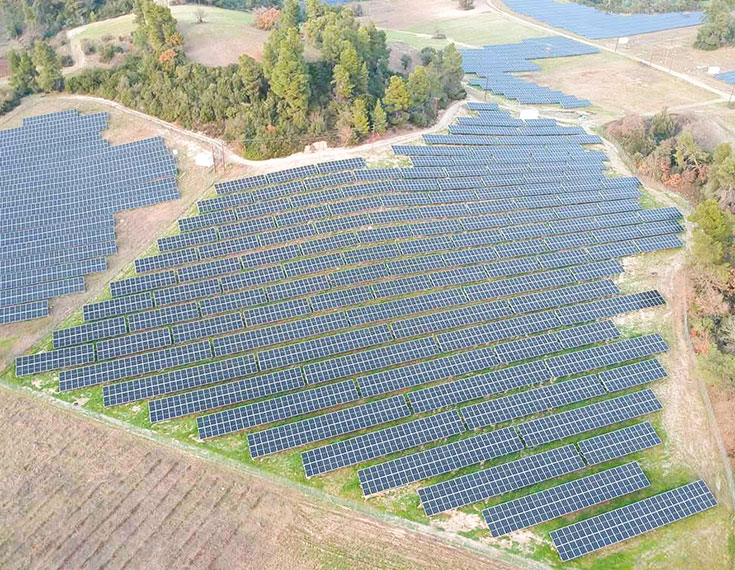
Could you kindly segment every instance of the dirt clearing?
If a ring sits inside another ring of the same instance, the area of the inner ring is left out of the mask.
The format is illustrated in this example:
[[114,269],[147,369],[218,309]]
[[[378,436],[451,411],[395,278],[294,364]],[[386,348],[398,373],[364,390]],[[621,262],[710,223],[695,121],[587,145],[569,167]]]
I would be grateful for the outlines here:
[[7,475],[0,480],[0,566],[6,570],[67,568],[147,570],[188,568],[282,570],[321,569],[465,569],[512,570],[511,566],[463,549],[455,548],[417,532],[393,527],[337,506],[331,506],[297,491],[182,453],[4,389],[0,401],[0,461]]
[[658,112],[664,107],[672,108],[688,105],[705,103],[716,98],[713,94],[649,67],[604,51],[600,54],[543,60],[539,60],[542,71],[524,75],[538,84],[561,90],[577,97],[589,99],[594,106],[593,110],[603,118],[611,118],[632,112],[644,114]]

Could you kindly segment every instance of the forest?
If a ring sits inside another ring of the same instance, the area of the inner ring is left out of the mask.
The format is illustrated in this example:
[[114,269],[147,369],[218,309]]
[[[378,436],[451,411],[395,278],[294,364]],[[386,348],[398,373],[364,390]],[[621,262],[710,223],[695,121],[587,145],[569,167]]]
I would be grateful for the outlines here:
[[725,142],[716,143],[706,124],[685,115],[673,115],[664,110],[650,118],[630,115],[609,125],[607,129],[608,134],[618,141],[641,173],[686,196],[696,209],[689,219],[697,225],[693,233],[691,254],[689,258],[687,295],[690,332],[695,350],[701,357],[702,364],[714,377],[722,379],[731,387],[735,388],[735,145]]
[[[223,138],[237,146],[246,158],[261,159],[290,154],[319,139],[336,144],[351,144],[405,125],[428,126],[450,101],[463,98],[461,56],[454,46],[422,53],[422,63],[406,76],[389,72],[386,35],[371,24],[360,24],[351,9],[327,6],[315,0],[307,0],[304,10],[296,0],[286,0],[275,28],[264,45],[261,63],[244,54],[237,65],[210,68],[188,61],[182,46],[183,42],[169,9],[150,0],[136,0],[134,8],[137,26],[133,36],[135,48],[118,66],[108,69],[92,68],[68,78],[64,86],[59,66],[46,42],[37,40],[33,51],[10,54],[11,81],[16,97],[6,104],[13,105],[18,97],[30,92],[59,90],[101,96],[161,118]],[[304,53],[307,44],[320,55],[314,60],[306,60]]]

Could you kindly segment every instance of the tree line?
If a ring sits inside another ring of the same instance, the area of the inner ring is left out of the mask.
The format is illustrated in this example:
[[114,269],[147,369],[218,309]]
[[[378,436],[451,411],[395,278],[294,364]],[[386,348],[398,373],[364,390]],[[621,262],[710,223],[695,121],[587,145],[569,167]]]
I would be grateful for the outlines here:
[[702,362],[715,375],[735,387],[735,145],[726,142],[715,145],[702,124],[682,116],[675,116],[664,110],[649,119],[631,115],[609,125],[606,131],[619,142],[640,172],[684,194],[696,207],[690,219],[695,225],[687,274],[690,329],[695,350],[702,356]]
[[[92,68],[67,79],[66,91],[101,96],[189,128],[196,128],[238,144],[246,157],[258,159],[285,155],[300,150],[308,143],[322,139],[337,143],[352,144],[395,127],[429,125],[451,100],[463,98],[461,56],[454,46],[422,55],[422,64],[407,75],[392,74],[388,68],[389,51],[384,32],[377,30],[372,23],[361,24],[350,9],[325,5],[315,0],[308,0],[303,11],[297,0],[286,0],[277,25],[264,45],[262,62],[243,54],[238,65],[207,67],[188,61],[182,48],[183,40],[169,9],[150,0],[135,0],[136,28],[133,37],[135,50],[113,69]],[[314,60],[306,60],[305,49],[307,45],[320,56]]]

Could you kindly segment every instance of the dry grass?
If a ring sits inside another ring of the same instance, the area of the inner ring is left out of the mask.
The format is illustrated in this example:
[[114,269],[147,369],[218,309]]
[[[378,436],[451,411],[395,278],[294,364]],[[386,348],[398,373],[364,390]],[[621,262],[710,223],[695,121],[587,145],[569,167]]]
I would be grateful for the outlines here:
[[388,525],[265,480],[146,441],[128,433],[3,389],[0,405],[0,463],[11,476],[0,478],[0,565],[4,570],[66,568],[148,570],[183,568],[290,570],[384,570],[458,569],[511,570],[510,566],[460,548],[454,548],[421,534]]

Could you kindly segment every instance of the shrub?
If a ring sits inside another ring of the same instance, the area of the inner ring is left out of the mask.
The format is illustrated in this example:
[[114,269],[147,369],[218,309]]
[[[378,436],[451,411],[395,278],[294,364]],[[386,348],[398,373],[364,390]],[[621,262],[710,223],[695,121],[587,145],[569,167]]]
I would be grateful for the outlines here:
[[84,40],[81,45],[82,52],[86,55],[91,55],[97,52],[97,45],[93,42],[88,40]]
[[277,25],[280,19],[281,13],[277,8],[273,8],[259,7],[254,10],[254,21],[253,25],[257,28],[263,30],[271,30]]

